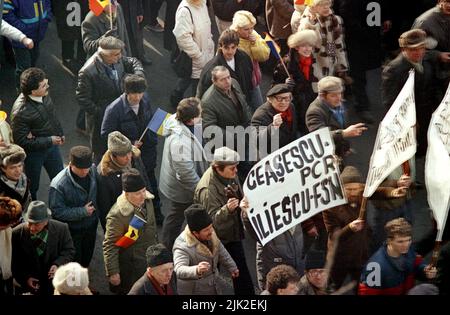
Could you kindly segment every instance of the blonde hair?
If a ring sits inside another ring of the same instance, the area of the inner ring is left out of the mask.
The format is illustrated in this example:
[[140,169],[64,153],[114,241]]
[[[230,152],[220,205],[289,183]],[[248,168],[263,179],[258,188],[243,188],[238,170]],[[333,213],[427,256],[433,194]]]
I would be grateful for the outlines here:
[[313,0],[311,4],[309,5],[312,7],[313,7],[324,4],[325,3],[329,3],[331,6],[333,3],[333,1],[331,0]]
[[252,27],[256,25],[256,19],[251,12],[244,10],[238,10],[240,11],[236,11],[233,17],[232,24],[229,28],[235,31],[236,31],[240,28],[242,28],[250,25]]

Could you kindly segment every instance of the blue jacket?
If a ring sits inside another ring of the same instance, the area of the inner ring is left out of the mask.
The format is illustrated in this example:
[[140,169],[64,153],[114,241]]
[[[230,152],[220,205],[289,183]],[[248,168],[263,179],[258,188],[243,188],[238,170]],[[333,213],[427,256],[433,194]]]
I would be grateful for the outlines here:
[[91,216],[88,215],[86,209],[83,207],[91,200],[97,210],[97,173],[95,165],[92,165],[88,175],[90,178],[90,188],[89,192],[85,191],[72,177],[69,166],[62,170],[51,182],[49,192],[49,206],[52,211],[52,218],[56,220],[68,223],[69,227],[71,231],[80,231],[96,227],[98,223],[98,215],[96,210]]
[[[133,143],[140,138],[152,117],[153,113],[147,93],[145,94],[140,103],[138,114],[137,116],[129,105],[125,94],[123,94],[106,107],[101,128],[101,135],[106,138],[111,131],[119,131],[129,139]],[[147,172],[152,170],[156,167],[157,151],[157,135],[148,129],[142,141],[143,145],[140,149],[142,154],[141,156]]]
[[[32,39],[36,43],[42,41],[52,17],[51,4],[51,0],[4,0],[3,17],[4,20],[24,33],[27,37]],[[26,48],[23,44],[19,42],[13,41],[13,46],[15,47]]]
[[[404,270],[400,270],[393,262],[387,252],[386,244],[383,244],[372,256],[362,271],[358,294],[363,295],[405,295],[415,284],[416,276],[422,276],[426,265],[424,264],[421,256],[417,255],[412,246],[410,248],[407,254],[405,254],[405,263]],[[374,270],[373,263],[376,263],[377,268],[380,272],[380,285],[372,285],[368,283],[368,277],[372,280]]]

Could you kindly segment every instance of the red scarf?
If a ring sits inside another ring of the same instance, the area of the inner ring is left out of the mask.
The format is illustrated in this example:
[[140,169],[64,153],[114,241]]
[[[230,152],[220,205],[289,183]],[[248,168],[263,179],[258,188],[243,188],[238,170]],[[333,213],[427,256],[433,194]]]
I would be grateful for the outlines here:
[[277,111],[276,109],[274,110],[278,113],[276,114],[281,114],[281,119],[282,117],[283,122],[287,123],[290,129],[292,127],[293,119],[293,112],[291,106],[289,106],[289,107],[286,111],[280,112],[282,111]]
[[299,58],[299,66],[300,70],[304,75],[304,76],[308,81],[310,78],[310,67],[312,63],[312,56],[308,57],[305,57],[300,55]]
[[[173,289],[172,288],[169,282],[169,285],[164,285],[163,287],[151,276],[150,275],[149,279],[151,283],[159,295],[174,295]],[[164,286],[164,290],[163,288]]]

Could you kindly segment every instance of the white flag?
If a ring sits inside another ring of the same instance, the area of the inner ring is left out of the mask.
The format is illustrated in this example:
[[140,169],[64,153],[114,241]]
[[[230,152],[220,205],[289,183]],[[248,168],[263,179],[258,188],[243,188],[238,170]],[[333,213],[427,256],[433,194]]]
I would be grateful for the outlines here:
[[428,202],[434,214],[437,224],[438,232],[437,241],[441,241],[444,227],[448,216],[450,195],[450,104],[450,85],[445,96],[439,107],[433,114],[428,131],[428,146],[425,165],[425,178],[428,195]]
[[334,143],[328,128],[322,128],[290,143],[266,157],[256,164],[249,173],[243,186],[244,193],[248,200],[249,206],[248,213],[249,219],[262,245],[264,245],[272,239],[323,210],[347,203],[340,179],[339,169],[334,156]]
[[415,133],[416,117],[414,93],[414,71],[410,71],[409,77],[393,104],[380,124],[371,159],[363,197],[369,198],[376,190],[388,175],[404,162],[408,160],[415,155],[417,146]]

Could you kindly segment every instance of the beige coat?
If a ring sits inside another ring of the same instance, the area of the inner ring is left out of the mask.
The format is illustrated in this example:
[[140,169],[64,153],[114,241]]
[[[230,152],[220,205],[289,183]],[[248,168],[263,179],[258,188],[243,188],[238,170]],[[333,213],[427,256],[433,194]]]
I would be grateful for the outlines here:
[[[198,79],[200,76],[201,71],[208,61],[212,59],[214,55],[214,43],[212,38],[211,23],[206,4],[206,0],[182,0],[177,10],[175,20],[175,25],[173,32],[179,47],[182,50],[192,59],[192,73],[191,78]],[[188,7],[192,15],[192,19],[188,10],[183,7]]]
[[115,274],[120,274],[123,292],[128,292],[134,283],[140,278],[147,268],[145,253],[149,245],[157,244],[158,240],[152,200],[154,197],[151,193],[147,192],[147,197],[145,203],[146,220],[147,222],[139,231],[139,236],[136,242],[127,248],[121,248],[115,245],[116,241],[126,234],[128,230],[129,222],[137,211],[133,205],[127,200],[124,192],[119,196],[107,216],[107,220],[105,238],[103,242],[103,251],[106,273],[108,277]]
[[[177,278],[177,286],[178,294],[183,295],[214,295],[221,294],[221,286],[219,285],[223,279],[219,276],[218,263],[230,273],[238,269],[234,261],[214,232],[212,236],[212,251],[197,239],[186,225],[185,229],[176,240],[173,247],[174,259],[174,268]],[[207,273],[200,277],[197,273],[197,265],[203,261],[209,262],[211,267]]]

